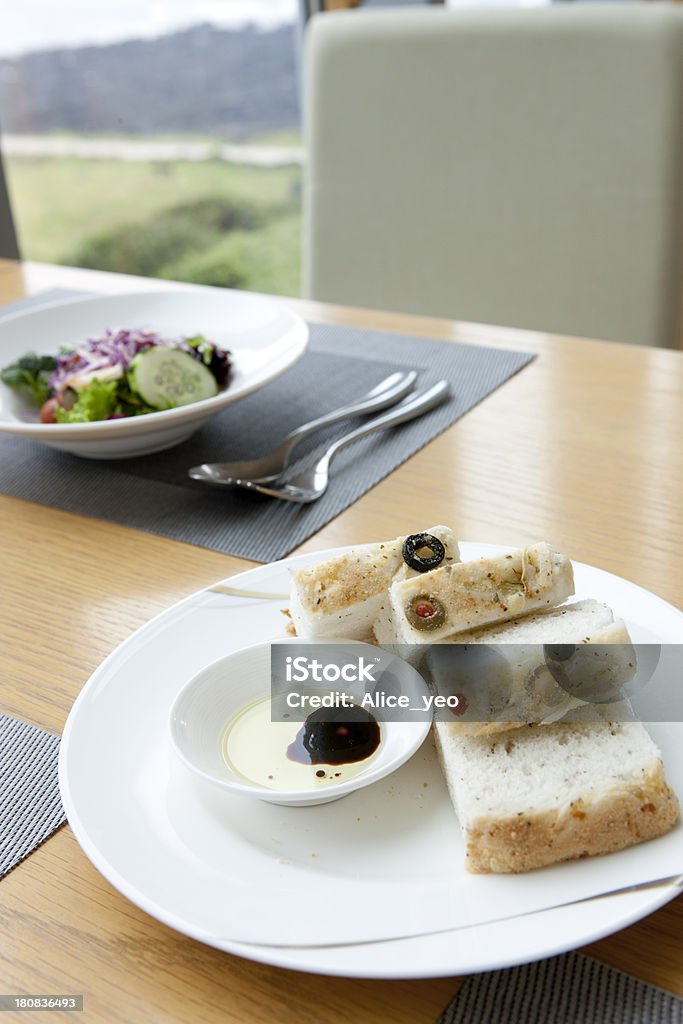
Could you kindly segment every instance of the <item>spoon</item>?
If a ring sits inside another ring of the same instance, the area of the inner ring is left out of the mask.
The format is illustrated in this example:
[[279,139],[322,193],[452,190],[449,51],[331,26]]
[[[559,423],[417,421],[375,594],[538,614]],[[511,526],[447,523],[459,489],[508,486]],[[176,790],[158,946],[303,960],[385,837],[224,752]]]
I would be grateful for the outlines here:
[[329,481],[329,467],[336,454],[347,446],[374,432],[417,418],[438,405],[449,395],[450,386],[446,380],[442,380],[425,391],[406,399],[394,408],[333,442],[321,458],[309,469],[293,477],[290,481],[269,486],[253,480],[234,478],[224,481],[229,484],[269,496],[297,503],[310,503],[319,499],[326,491]]
[[289,463],[292,451],[302,440],[314,432],[337,421],[390,407],[408,394],[413,388],[418,375],[415,371],[392,373],[361,398],[302,425],[294,430],[270,453],[257,459],[232,462],[202,464],[188,469],[188,474],[192,479],[221,486],[231,486],[231,480],[235,478],[266,482],[278,479]]

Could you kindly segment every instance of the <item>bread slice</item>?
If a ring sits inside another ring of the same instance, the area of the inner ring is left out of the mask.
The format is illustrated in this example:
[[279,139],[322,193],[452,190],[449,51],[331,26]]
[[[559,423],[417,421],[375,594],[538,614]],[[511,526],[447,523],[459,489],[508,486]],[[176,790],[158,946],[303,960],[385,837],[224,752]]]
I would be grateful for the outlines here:
[[[549,723],[564,717],[571,711],[586,706],[586,701],[560,686],[547,667],[543,645],[618,645],[606,670],[604,656],[589,663],[596,691],[604,684],[612,691],[628,682],[635,675],[636,655],[623,620],[615,621],[611,608],[597,601],[586,599],[511,621],[460,634],[429,649],[425,665],[436,691],[443,695],[458,693],[461,699],[457,724],[461,734],[474,735],[491,734],[531,723]],[[488,651],[480,656],[467,649],[473,645],[487,645]],[[628,705],[624,704],[618,717],[630,716]],[[611,703],[612,714],[617,715],[617,704]],[[599,709],[600,705],[590,703],[589,709]]]
[[665,779],[660,752],[640,722],[529,726],[492,737],[464,737],[448,723],[434,723],[437,748],[448,789],[466,840],[466,866],[471,872],[488,873],[521,872],[576,858],[608,853],[664,834],[676,824],[679,812],[678,801]]
[[[502,555],[443,566],[412,578],[392,583],[389,604],[381,608],[374,627],[375,636],[380,644],[412,644],[431,643],[490,623],[504,621],[559,604],[574,593],[573,571],[570,560],[543,542]],[[418,629],[409,621],[408,611],[419,596],[437,600],[445,613],[444,624],[429,630]]]
[[[292,573],[289,611],[297,636],[315,639],[332,638],[365,639],[370,636],[373,624],[386,600],[390,586],[395,579],[404,580],[418,574],[403,562],[402,549],[405,537],[399,537],[389,541],[359,546],[351,551],[315,565]],[[459,560],[458,544],[451,530],[444,526],[436,526],[425,531],[440,540],[445,548],[444,566],[449,566]]]

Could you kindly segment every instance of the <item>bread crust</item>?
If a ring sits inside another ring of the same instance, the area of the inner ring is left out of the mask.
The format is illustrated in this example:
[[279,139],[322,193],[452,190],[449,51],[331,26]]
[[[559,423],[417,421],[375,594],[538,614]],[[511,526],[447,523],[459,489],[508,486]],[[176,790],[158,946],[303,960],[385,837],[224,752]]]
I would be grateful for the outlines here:
[[466,868],[473,873],[519,873],[569,860],[610,853],[657,837],[671,830],[678,820],[679,808],[676,796],[666,782],[662,763],[658,762],[651,770],[645,772],[640,783],[627,785],[589,803],[578,800],[563,808],[519,815],[503,820],[480,818],[467,830]]
[[308,613],[313,616],[333,615],[387,591],[401,560],[400,547],[397,541],[377,545],[375,550],[370,554],[365,550],[360,550],[355,556],[347,554],[337,556],[321,564],[293,573],[293,580],[299,589],[306,604]]
[[[401,642],[412,643],[431,642],[488,625],[514,619],[529,613],[556,606],[574,593],[572,562],[565,556],[553,551],[548,544],[538,544],[508,554],[442,566],[418,577],[392,584],[390,594],[393,617]],[[410,601],[423,592],[437,599],[445,608],[446,620],[442,626],[426,635],[409,624],[405,613]]]
[[[405,537],[401,536],[392,540],[362,545],[356,549],[333,557],[321,563],[292,573],[292,586],[298,590],[302,607],[313,620],[342,614],[365,602],[387,593],[394,578],[404,579],[409,571],[403,560],[402,550]],[[427,530],[442,540],[445,548],[444,567],[459,561],[459,550],[457,541],[449,528],[438,525]]]

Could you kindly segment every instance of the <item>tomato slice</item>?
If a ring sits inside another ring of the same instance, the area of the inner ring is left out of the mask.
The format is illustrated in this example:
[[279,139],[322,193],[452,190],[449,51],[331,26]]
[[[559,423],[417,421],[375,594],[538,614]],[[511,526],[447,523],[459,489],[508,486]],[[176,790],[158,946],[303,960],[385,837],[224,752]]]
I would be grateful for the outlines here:
[[42,406],[40,412],[40,422],[46,424],[53,424],[57,422],[55,411],[59,403],[56,398],[49,398]]

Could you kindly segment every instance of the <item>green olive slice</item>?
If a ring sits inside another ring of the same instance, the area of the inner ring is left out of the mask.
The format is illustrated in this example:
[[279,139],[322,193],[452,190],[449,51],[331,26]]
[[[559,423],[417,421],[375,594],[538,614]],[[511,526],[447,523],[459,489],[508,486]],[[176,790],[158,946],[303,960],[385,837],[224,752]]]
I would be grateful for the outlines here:
[[446,620],[446,611],[439,599],[429,594],[423,593],[415,596],[408,602],[405,608],[406,617],[411,626],[420,631],[430,631],[438,629]]

